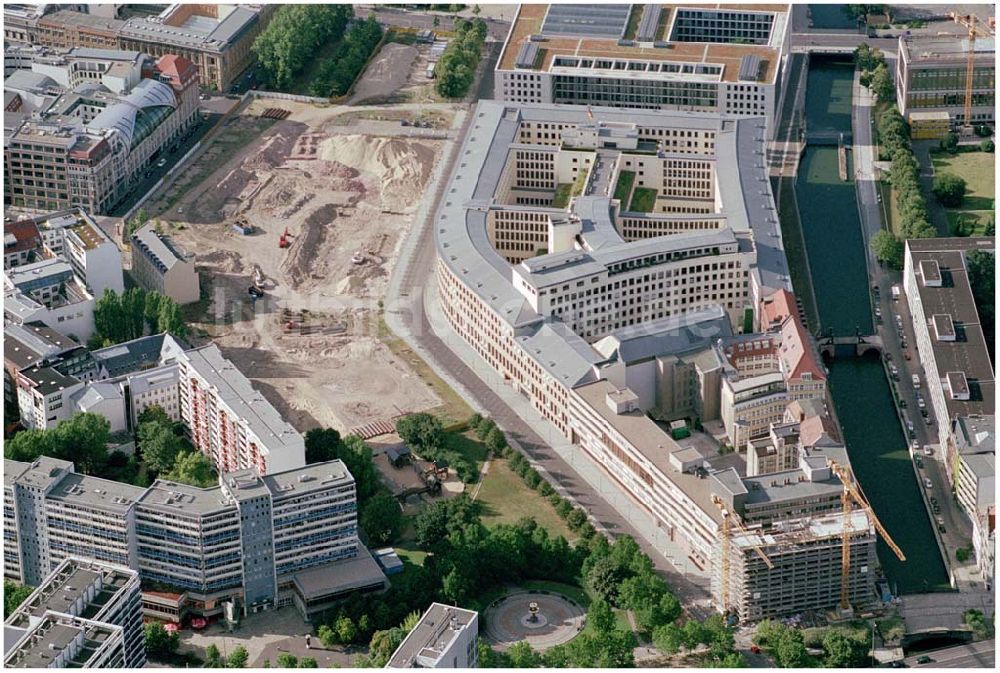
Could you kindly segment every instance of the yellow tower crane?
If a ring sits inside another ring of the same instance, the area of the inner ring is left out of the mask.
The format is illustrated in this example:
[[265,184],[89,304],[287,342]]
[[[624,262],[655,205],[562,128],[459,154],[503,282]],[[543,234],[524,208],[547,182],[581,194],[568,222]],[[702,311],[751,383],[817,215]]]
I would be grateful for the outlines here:
[[977,36],[982,35],[976,25],[977,18],[975,14],[962,15],[952,12],[951,15],[954,21],[968,28],[968,36],[969,42],[967,54],[964,107],[964,115],[962,133],[969,136],[973,133],[972,112],[973,80],[974,76],[975,54],[974,47]]
[[[744,526],[735,512],[730,511],[724,501],[719,496],[712,496],[712,501],[720,510],[722,514],[721,539],[722,546],[721,551],[721,586],[720,590],[723,607],[723,612],[728,612],[730,608],[729,592],[732,543],[731,539],[733,526],[738,531],[752,540],[752,534]],[[751,546],[769,569],[773,569],[773,563],[760,546],[751,541]]]
[[844,524],[842,532],[842,561],[841,594],[840,603],[843,610],[850,609],[849,574],[851,562],[850,557],[850,540],[853,530],[850,520],[853,509],[852,503],[856,503],[868,515],[876,530],[900,561],[906,561],[905,555],[899,547],[893,540],[878,518],[862,492],[851,471],[830,459],[829,465],[842,483],[844,489],[841,498],[844,516]]

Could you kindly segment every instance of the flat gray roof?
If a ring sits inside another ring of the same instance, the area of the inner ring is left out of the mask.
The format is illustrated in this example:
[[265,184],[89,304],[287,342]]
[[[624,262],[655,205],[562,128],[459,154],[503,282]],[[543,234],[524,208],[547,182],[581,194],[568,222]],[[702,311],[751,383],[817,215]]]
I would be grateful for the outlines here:
[[[350,590],[366,588],[385,582],[385,576],[378,564],[364,545],[358,543],[356,556],[290,574],[292,580],[306,600],[321,600],[326,597],[334,597]],[[281,579],[288,579],[289,575],[284,575]]]
[[215,343],[201,348],[185,351],[184,358],[215,390],[220,398],[240,417],[245,420],[248,427],[264,443],[260,448],[274,455],[281,451],[300,453],[299,461],[304,464],[304,439],[252,385],[245,375],[230,361],[225,358]]
[[834,475],[829,480],[809,481],[801,469],[786,471],[743,478],[743,482],[748,486],[746,505],[757,505],[767,503],[778,503],[818,497],[839,497],[843,491],[842,482]]
[[477,617],[477,612],[433,602],[423,615],[415,628],[411,631],[393,654],[386,666],[390,668],[417,668],[417,658],[422,655],[436,661],[435,653],[440,654],[452,641],[456,634],[471,624]]
[[130,484],[74,473],[66,476],[48,496],[49,500],[71,504],[80,504],[110,511],[123,517],[134,503],[138,501],[146,490]]
[[[100,562],[71,558],[66,558],[43,580],[42,584],[29,596],[7,620],[7,624],[24,628],[28,627],[32,618],[40,618],[48,611],[73,614],[87,619],[96,618],[110,602],[133,580],[138,578],[138,573],[134,570]],[[82,600],[82,607],[77,603]]]
[[594,348],[609,358],[615,355],[625,363],[637,362],[664,355],[677,355],[707,348],[717,339],[732,336],[732,328],[728,316],[722,307],[715,305],[698,310],[626,327],[618,330],[594,344]]
[[[953,372],[963,372],[969,387],[969,400],[954,400],[945,389],[945,401],[950,417],[993,414],[996,402],[994,373],[972,292],[965,264],[965,253],[974,250],[995,251],[995,241],[992,237],[926,239],[908,240],[906,245],[912,268],[916,274],[917,290],[925,317],[949,315],[957,335],[955,341],[940,341],[935,336],[933,328],[929,328],[931,344],[938,372],[924,372],[943,381]],[[919,272],[931,259],[937,263],[935,278],[940,277],[941,287],[925,285]]]

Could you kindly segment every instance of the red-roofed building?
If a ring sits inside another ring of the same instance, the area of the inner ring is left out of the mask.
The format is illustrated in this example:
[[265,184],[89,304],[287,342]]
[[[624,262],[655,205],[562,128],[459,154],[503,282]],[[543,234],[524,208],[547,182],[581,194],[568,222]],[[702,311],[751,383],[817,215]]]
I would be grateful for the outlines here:
[[33,253],[40,258],[42,253],[42,242],[37,226],[31,220],[27,220],[4,225],[4,270],[25,264],[33,260]]
[[156,68],[162,79],[171,85],[175,91],[180,92],[193,82],[197,86],[198,75],[197,68],[189,59],[173,54],[168,54],[159,58],[156,63]]

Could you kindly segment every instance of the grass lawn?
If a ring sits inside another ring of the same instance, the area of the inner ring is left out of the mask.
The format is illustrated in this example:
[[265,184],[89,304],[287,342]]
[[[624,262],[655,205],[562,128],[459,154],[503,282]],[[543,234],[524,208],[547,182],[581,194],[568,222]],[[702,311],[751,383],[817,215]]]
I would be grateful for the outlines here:
[[564,208],[568,206],[570,195],[573,185],[570,183],[558,183],[553,199],[553,207],[558,208]]
[[624,35],[624,39],[634,39],[643,10],[644,5],[636,4],[632,6]]
[[890,231],[898,237],[902,236],[900,230],[902,219],[899,214],[897,204],[896,193],[887,180],[879,182],[879,188],[882,198],[882,202],[884,206],[883,212],[887,218],[886,224],[889,231]]
[[984,235],[987,222],[995,216],[995,155],[991,153],[978,152],[962,152],[954,155],[943,152],[936,152],[931,154],[935,174],[953,173],[966,181],[966,193],[960,208],[946,208],[950,234],[955,236]]
[[398,546],[394,548],[397,554],[404,564],[411,564],[417,566],[423,566],[428,554],[427,552],[416,549],[405,549]]
[[995,153],[978,152],[962,152],[954,155],[946,153],[931,153],[935,174],[947,172],[957,175],[966,181],[967,189],[963,209],[968,210],[991,210],[994,206],[993,201],[995,197]]
[[635,173],[631,171],[626,171],[622,170],[619,174],[614,193],[614,199],[618,200],[623,203],[627,203],[634,183]]
[[394,335],[384,321],[384,317],[379,316],[379,336],[393,354],[406,363],[410,368],[424,383],[428,384],[444,403],[427,411],[438,417],[446,427],[455,423],[467,420],[472,415],[472,410],[460,395],[456,392],[432,370],[430,366],[402,339]]
[[514,523],[524,517],[532,517],[553,536],[561,535],[570,541],[576,537],[558,515],[553,507],[543,496],[527,487],[518,475],[509,468],[504,460],[498,460],[491,463],[489,470],[481,485],[477,500],[482,505],[482,520],[485,525],[492,525],[500,523]]
[[946,209],[950,234],[956,236],[985,236],[988,223],[995,218],[995,211],[967,211]]
[[630,207],[630,211],[635,212],[652,212],[658,192],[654,189],[641,187],[637,187],[634,191]]

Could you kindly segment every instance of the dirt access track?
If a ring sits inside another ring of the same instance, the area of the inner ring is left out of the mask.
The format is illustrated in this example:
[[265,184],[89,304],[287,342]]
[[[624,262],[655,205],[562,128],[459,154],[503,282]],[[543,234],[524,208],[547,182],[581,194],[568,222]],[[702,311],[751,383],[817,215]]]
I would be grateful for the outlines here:
[[[358,111],[357,107],[321,108],[284,101],[256,100],[234,117],[165,196],[152,205],[154,211],[168,209],[157,217],[177,244],[196,255],[205,301],[192,308],[191,319],[301,432],[321,424],[346,432],[363,425],[438,406],[442,400],[377,338],[378,301],[382,297],[400,245],[405,238],[442,148],[443,140],[363,133],[335,119],[341,114]],[[293,113],[281,122],[259,117],[267,108],[282,108]],[[252,302],[247,289],[258,282],[266,294]],[[235,230],[237,222],[253,228],[247,235]],[[289,247],[278,247],[283,236]]]

